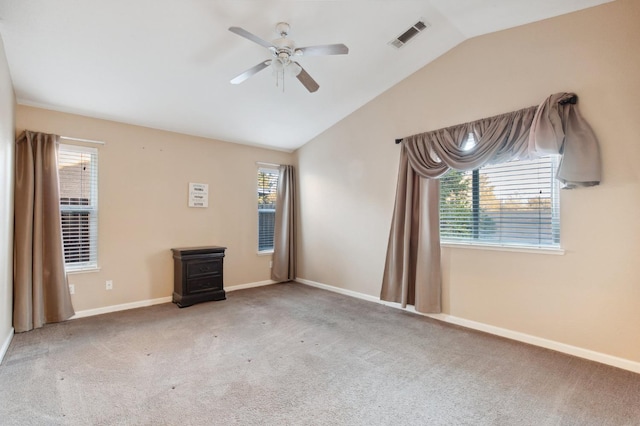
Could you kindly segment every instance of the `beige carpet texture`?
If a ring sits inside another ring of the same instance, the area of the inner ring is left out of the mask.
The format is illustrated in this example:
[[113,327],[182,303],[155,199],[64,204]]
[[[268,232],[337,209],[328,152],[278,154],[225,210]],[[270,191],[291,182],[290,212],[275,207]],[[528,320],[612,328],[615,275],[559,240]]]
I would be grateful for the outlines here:
[[616,425],[640,425],[640,375],[563,354],[455,326],[385,306],[293,283],[230,292],[226,301],[204,303],[181,309],[171,303],[69,321],[15,336],[0,368],[0,425]]

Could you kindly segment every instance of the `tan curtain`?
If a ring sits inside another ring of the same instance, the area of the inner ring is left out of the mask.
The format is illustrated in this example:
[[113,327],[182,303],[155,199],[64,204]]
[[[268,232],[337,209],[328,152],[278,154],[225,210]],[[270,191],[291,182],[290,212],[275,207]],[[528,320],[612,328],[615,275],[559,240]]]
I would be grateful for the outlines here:
[[16,142],[14,233],[14,328],[16,332],[22,332],[41,327],[46,323],[57,322],[70,318],[74,314],[65,272],[59,201],[59,185],[57,161],[58,136],[26,131],[19,136]]
[[406,145],[403,144],[402,148],[395,203],[382,286],[381,299],[401,303],[403,307],[414,305],[419,312],[437,313],[441,311],[441,283],[438,204],[428,203],[429,199],[439,200],[439,181],[434,179],[426,179],[417,174],[409,164]]
[[279,166],[279,176],[277,190],[275,220],[273,261],[271,275],[272,280],[279,282],[285,282],[295,279],[296,273],[296,234],[295,211],[296,200],[295,187],[295,170],[293,166],[287,165]]
[[[417,311],[425,313],[440,313],[441,277],[439,227],[439,178],[451,168],[459,170],[472,170],[487,164],[494,164],[516,159],[534,158],[551,154],[560,154],[562,159],[556,176],[566,188],[597,185],[600,181],[600,155],[596,137],[577,109],[575,93],[559,93],[549,97],[539,106],[416,135],[403,139],[396,197],[381,291],[382,300],[414,305]],[[469,150],[463,147],[470,134],[474,135],[477,144]]]

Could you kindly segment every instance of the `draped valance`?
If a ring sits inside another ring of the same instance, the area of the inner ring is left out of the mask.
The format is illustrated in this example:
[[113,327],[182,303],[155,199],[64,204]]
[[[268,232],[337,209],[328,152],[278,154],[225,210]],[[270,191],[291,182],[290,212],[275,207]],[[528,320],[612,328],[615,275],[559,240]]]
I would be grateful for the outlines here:
[[[601,178],[600,155],[597,140],[591,128],[579,112],[576,102],[577,96],[572,93],[559,93],[551,96],[537,107],[531,107],[508,113],[475,121],[407,137],[401,141],[406,147],[410,166],[422,177],[435,178],[442,176],[451,168],[458,170],[471,170],[489,164],[499,163],[515,159],[530,159],[559,153],[562,157],[557,174],[557,179],[561,181],[566,189],[578,186],[591,186],[599,184]],[[477,143],[472,148],[468,148],[464,145],[471,133]]]

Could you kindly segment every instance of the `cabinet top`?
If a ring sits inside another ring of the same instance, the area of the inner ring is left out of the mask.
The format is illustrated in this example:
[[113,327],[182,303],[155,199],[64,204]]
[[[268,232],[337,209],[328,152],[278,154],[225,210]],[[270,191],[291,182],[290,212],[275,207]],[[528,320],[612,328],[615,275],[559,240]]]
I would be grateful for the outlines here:
[[199,254],[220,253],[224,253],[227,247],[217,246],[202,246],[200,247],[195,247],[173,248],[171,249],[175,255],[195,255]]

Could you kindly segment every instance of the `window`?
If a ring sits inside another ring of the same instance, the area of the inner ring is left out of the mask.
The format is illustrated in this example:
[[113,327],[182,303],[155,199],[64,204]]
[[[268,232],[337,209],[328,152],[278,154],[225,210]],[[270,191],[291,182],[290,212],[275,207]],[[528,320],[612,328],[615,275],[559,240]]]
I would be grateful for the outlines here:
[[277,169],[263,168],[258,169],[257,179],[258,187],[257,193],[258,197],[258,252],[269,252],[273,251],[274,241],[274,232],[276,205],[276,196],[279,173]]
[[88,147],[60,144],[58,154],[58,165],[60,184],[60,204],[65,263],[65,270],[70,271],[75,271],[97,268],[97,227],[98,205],[97,194],[98,154],[97,149]]
[[[558,165],[557,155],[533,160],[516,160],[500,164],[484,166],[477,170],[464,172],[451,170],[441,178],[440,209],[440,233],[442,242],[542,248],[560,248],[559,205],[559,185],[554,176]],[[471,135],[465,145],[467,149],[476,143]]]

